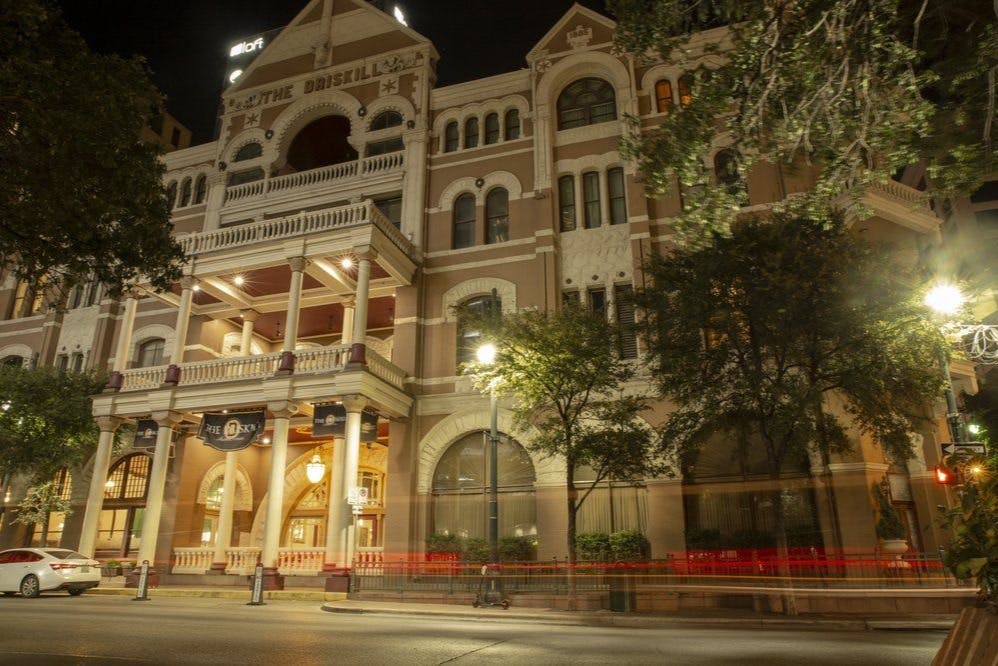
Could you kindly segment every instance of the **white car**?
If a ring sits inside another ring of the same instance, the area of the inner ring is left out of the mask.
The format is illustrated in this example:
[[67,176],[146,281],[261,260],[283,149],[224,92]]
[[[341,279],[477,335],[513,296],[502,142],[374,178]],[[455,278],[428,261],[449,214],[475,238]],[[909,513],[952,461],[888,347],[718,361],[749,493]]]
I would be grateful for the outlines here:
[[63,590],[74,596],[81,594],[84,590],[98,586],[101,578],[100,563],[79,553],[67,549],[53,548],[19,548],[0,552],[0,591],[6,596],[11,596],[18,591],[25,598],[37,597],[42,591]]

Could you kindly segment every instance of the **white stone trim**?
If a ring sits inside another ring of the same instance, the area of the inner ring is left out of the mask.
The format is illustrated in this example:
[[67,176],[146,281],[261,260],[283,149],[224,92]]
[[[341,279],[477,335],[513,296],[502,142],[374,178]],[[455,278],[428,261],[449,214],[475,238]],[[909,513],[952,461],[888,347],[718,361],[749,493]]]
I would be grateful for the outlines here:
[[[417,494],[427,495],[431,491],[433,474],[440,459],[452,443],[471,432],[488,430],[490,422],[490,409],[486,400],[482,399],[479,403],[450,415],[437,424],[423,437],[418,446],[417,475]],[[548,457],[543,457],[531,451],[526,444],[536,436],[536,431],[532,430],[526,433],[514,431],[512,411],[500,408],[498,414],[498,429],[502,432],[513,436],[527,451],[534,466],[536,486],[564,484],[565,472],[563,460]]]
[[131,351],[129,358],[133,364],[138,358],[141,345],[146,342],[153,339],[160,338],[164,340],[164,347],[163,358],[164,362],[168,359],[170,351],[173,347],[175,334],[175,328],[161,324],[151,324],[138,329],[133,332],[130,343]]
[[[520,138],[524,137],[524,122],[529,112],[529,103],[524,96],[517,94],[495,99],[486,100],[444,110],[435,118],[433,126],[433,137],[436,139],[438,154],[450,154],[487,147],[493,147],[508,141],[505,135],[505,114],[512,109],[518,110],[520,121]],[[471,117],[476,117],[479,122],[479,144],[474,148],[464,148],[464,131],[465,123]],[[491,113],[497,113],[499,120],[500,140],[492,144],[485,144],[485,117]],[[459,149],[445,153],[445,128],[448,122],[457,121],[459,132]]]
[[[244,467],[236,462],[236,495],[233,507],[233,511],[252,511],[253,506],[252,493],[252,484],[249,476]],[[209,467],[205,473],[199,486],[196,503],[204,506],[207,502],[207,494],[212,483],[218,478],[224,475],[225,461],[220,461]]]
[[452,309],[462,302],[472,297],[490,295],[493,288],[495,288],[500,299],[503,313],[512,313],[516,311],[516,283],[497,278],[476,278],[461,282],[444,292],[442,299],[442,310],[444,323],[456,323],[456,318]]
[[341,115],[349,121],[351,129],[348,139],[349,143],[359,151],[358,137],[365,135],[366,125],[357,113],[362,105],[355,97],[339,89],[327,89],[321,92],[310,94],[295,101],[280,114],[272,126],[274,136],[265,146],[265,156],[271,160],[278,159],[283,162],[286,158],[288,148],[298,132],[312,121],[330,115]]
[[22,366],[27,367],[35,351],[25,344],[13,344],[0,349],[0,360],[10,356],[18,356],[22,358]]

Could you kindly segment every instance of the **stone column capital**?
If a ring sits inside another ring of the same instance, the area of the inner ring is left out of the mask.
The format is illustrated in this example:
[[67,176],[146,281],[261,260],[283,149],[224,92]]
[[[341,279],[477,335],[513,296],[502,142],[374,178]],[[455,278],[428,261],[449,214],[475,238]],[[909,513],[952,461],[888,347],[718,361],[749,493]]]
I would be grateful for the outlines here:
[[356,246],[353,251],[356,257],[360,260],[374,261],[378,256],[378,252],[370,245]]
[[294,257],[289,257],[287,261],[290,267],[293,272],[303,272],[307,266],[309,262],[305,257],[301,256]]
[[299,408],[299,404],[289,401],[275,401],[267,403],[267,410],[271,412],[274,418],[290,418],[298,412]]
[[185,290],[192,289],[199,284],[199,280],[193,276],[185,275],[180,279],[180,283],[181,287]]
[[351,297],[347,297],[343,299],[341,304],[343,308],[356,308],[356,298],[352,296]]
[[349,413],[360,413],[368,404],[368,400],[363,396],[356,394],[343,396],[342,402],[348,414]]
[[255,322],[259,316],[258,312],[252,309],[244,309],[240,311],[240,316],[244,322]]
[[171,411],[162,411],[158,412],[153,412],[150,417],[161,427],[174,429],[177,425],[181,423],[183,415],[179,412]]
[[112,416],[100,416],[95,418],[95,420],[101,432],[106,432],[113,433],[119,426],[122,422],[122,419]]

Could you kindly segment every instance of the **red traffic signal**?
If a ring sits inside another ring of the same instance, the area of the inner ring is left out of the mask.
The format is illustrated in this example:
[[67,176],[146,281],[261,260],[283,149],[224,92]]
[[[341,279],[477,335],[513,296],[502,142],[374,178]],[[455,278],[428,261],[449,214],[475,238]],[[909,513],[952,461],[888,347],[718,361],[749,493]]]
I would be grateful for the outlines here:
[[958,483],[956,471],[943,466],[936,466],[935,469],[936,482],[941,485],[954,485]]

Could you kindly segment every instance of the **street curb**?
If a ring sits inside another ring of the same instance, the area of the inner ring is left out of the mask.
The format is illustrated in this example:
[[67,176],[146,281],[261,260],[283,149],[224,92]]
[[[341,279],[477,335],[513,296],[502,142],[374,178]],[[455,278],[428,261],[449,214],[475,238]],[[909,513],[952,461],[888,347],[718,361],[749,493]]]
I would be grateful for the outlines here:
[[[242,599],[249,601],[251,597],[251,591],[247,589],[195,589],[173,588],[149,588],[148,597],[174,598],[187,597],[217,599]],[[263,592],[263,599],[269,600],[308,601],[329,602],[342,601],[346,599],[346,593],[302,590],[273,590]],[[126,596],[133,597],[137,594],[135,588],[101,588],[97,587],[86,591],[86,595],[105,596]]]

